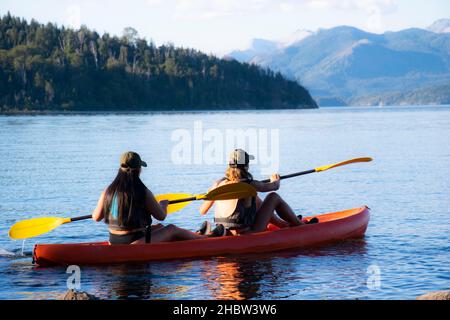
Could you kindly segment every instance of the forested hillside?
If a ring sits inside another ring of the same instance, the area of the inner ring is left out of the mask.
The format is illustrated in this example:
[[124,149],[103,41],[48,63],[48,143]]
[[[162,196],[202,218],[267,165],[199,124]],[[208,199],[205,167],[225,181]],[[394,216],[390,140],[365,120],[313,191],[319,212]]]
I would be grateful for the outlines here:
[[67,111],[113,110],[156,110],[242,108],[311,108],[318,107],[307,91],[295,81],[285,79],[281,74],[253,65],[222,59],[188,48],[177,48],[172,45],[156,46],[139,37],[134,29],[126,28],[122,37],[112,36],[106,33],[102,35],[85,27],[75,30],[50,24],[43,25],[33,20],[29,22],[8,14],[0,18],[0,112],[42,110]]

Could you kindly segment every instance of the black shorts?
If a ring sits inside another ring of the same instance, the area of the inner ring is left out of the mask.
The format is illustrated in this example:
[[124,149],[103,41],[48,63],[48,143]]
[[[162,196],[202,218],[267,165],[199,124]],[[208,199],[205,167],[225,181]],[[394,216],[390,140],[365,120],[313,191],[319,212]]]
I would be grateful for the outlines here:
[[243,207],[239,209],[242,211],[236,211],[230,216],[226,218],[214,218],[215,223],[224,225],[227,228],[231,230],[242,230],[252,228],[255,223],[256,219],[256,208],[253,204],[252,206],[247,208]]
[[147,231],[139,231],[133,232],[128,234],[120,235],[109,233],[109,242],[114,245],[117,244],[131,244],[136,241],[142,238],[146,238],[146,243],[150,243],[151,233],[150,227],[145,230]]

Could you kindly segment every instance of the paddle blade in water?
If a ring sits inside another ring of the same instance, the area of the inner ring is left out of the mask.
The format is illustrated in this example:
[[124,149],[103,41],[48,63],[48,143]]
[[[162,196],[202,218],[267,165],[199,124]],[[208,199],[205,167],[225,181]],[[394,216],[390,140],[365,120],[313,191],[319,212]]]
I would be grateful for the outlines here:
[[[159,195],[155,196],[155,197],[158,202],[162,200],[166,200],[170,201],[189,198],[194,197],[193,195],[187,194],[161,194],[163,195]],[[187,202],[184,202],[172,204],[169,205],[167,209],[167,214],[170,214],[177,211],[181,210],[191,202],[191,201]]]
[[212,190],[204,196],[204,200],[210,200],[214,201],[223,200],[239,199],[251,197],[256,197],[256,189],[248,183],[231,183],[219,187]]
[[41,217],[43,218],[37,218],[26,220],[21,221],[16,223],[10,228],[9,233],[10,238],[15,239],[23,239],[35,237],[48,232],[52,230],[65,223],[70,222],[70,218]]
[[315,169],[316,172],[319,172],[331,169],[337,167],[346,165],[354,163],[369,162],[373,160],[374,159],[367,157],[363,157],[365,158],[358,158],[334,164],[316,168]]

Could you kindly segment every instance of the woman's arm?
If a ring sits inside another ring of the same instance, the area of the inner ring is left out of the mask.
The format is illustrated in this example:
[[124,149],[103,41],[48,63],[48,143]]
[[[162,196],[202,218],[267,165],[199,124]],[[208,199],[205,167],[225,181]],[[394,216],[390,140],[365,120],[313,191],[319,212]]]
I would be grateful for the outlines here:
[[276,191],[279,189],[280,185],[280,178],[279,174],[273,174],[270,179],[270,183],[264,183],[260,181],[255,180],[251,182],[251,185],[259,192],[265,192]]
[[200,209],[199,210],[201,215],[205,215],[211,208],[214,204],[214,201],[211,201],[205,200],[200,207]]
[[[205,215],[211,208],[214,204],[214,201],[205,200],[200,207],[199,211],[201,215]],[[220,185],[220,181],[216,181],[213,185],[208,191],[209,192],[214,189],[218,187]]]
[[103,211],[104,205],[105,195],[105,191],[103,191],[98,201],[97,206],[94,210],[92,214],[92,219],[97,222],[98,222],[104,219],[104,209]]
[[158,203],[155,198],[151,191],[147,189],[146,194],[146,207],[147,209],[155,219],[156,219],[160,221],[166,220],[165,219],[167,215],[167,209],[168,201],[161,201],[161,203]]

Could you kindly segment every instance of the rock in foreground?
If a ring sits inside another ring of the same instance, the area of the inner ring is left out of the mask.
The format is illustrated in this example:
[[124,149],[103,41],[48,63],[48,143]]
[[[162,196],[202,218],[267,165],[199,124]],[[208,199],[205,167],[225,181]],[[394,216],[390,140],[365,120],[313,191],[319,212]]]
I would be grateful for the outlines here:
[[419,300],[450,300],[450,291],[437,291],[435,292],[431,292],[420,296],[415,299]]
[[61,300],[96,300],[100,299],[95,296],[85,292],[81,292],[73,290],[68,290],[61,298]]

